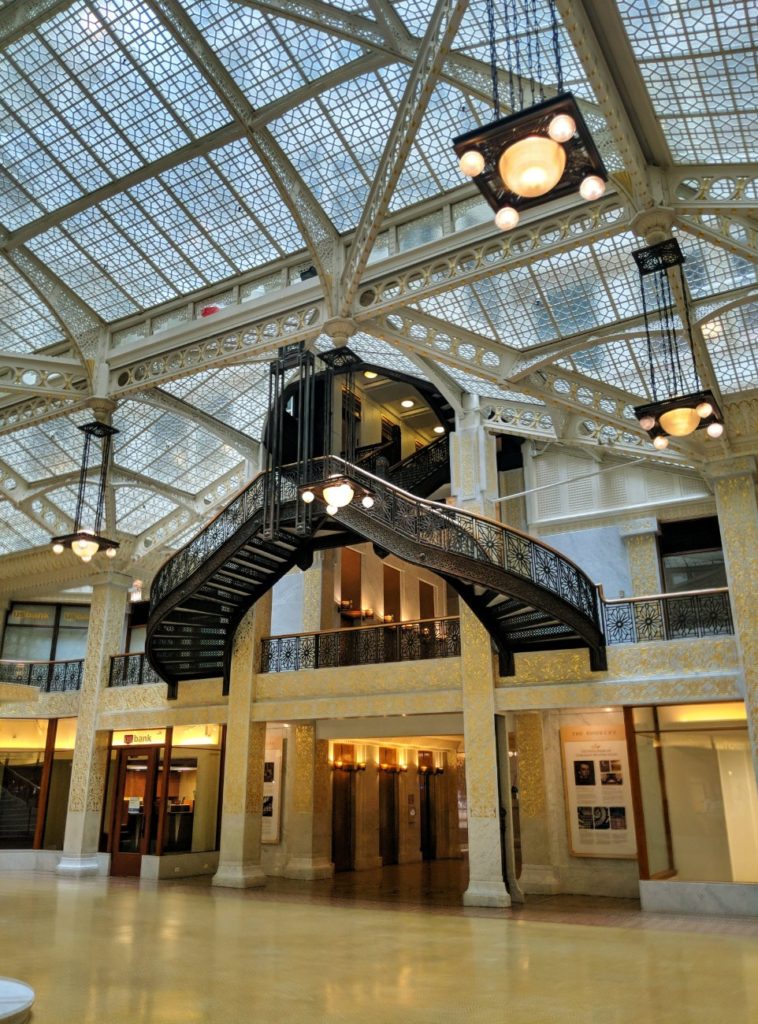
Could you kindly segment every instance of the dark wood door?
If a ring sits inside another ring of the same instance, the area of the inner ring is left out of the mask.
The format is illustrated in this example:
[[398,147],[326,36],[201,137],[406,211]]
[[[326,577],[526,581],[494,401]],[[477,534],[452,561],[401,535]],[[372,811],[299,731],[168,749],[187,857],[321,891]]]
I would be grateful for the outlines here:
[[421,851],[423,860],[436,860],[436,839],[434,793],[435,787],[435,776],[430,774],[421,774],[419,778],[420,828],[421,834]]
[[383,865],[398,864],[398,801],[397,797],[398,785],[398,779],[397,774],[381,771],[379,775],[380,844],[380,849]]
[[332,774],[333,783],[332,798],[332,858],[336,872],[352,870],[354,866],[354,773],[336,768]]
[[113,806],[111,874],[121,876],[140,875],[142,855],[150,851],[151,838],[157,823],[155,810],[159,747],[133,747],[120,749],[116,771],[117,787]]

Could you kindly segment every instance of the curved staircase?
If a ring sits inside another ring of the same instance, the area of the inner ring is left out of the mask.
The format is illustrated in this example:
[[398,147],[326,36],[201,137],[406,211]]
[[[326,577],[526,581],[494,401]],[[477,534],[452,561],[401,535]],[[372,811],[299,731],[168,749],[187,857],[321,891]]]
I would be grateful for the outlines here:
[[[296,467],[284,467],[271,475],[263,472],[184,548],[165,563],[153,581],[146,650],[151,666],[169,683],[169,696],[176,696],[178,681],[223,676],[227,686],[233,636],[244,613],[292,567],[308,568],[315,550],[363,540],[373,542],[375,549],[427,568],[447,579],[487,628],[499,653],[501,673],[512,674],[514,651],[589,646],[592,669],[605,668],[605,651],[600,602],[596,587],[578,567],[549,547],[516,530],[470,512],[425,499],[450,478],[447,434],[386,471],[386,478],[334,456],[314,460],[314,483],[336,474],[345,475],[372,492],[376,501],[370,510],[355,502],[330,517],[314,502],[306,529],[295,521],[297,498]],[[271,536],[263,532],[267,480],[279,489],[280,508],[279,529]],[[377,459],[366,463],[381,472]]]

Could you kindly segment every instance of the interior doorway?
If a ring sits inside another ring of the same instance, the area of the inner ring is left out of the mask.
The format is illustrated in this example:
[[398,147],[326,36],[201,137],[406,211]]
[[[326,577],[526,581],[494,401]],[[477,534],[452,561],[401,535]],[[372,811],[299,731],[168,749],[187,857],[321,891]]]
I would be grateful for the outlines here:
[[155,851],[157,829],[159,823],[157,793],[158,776],[163,767],[162,748],[154,747],[132,747],[119,749],[116,770],[117,785],[113,804],[111,866],[111,874],[117,876],[140,876],[142,856]]
[[354,867],[354,772],[346,768],[335,767],[333,774],[332,805],[332,859],[335,871],[351,871]]
[[379,807],[380,829],[380,852],[383,866],[397,864],[399,851],[398,818],[398,777],[396,773],[385,771],[379,771]]

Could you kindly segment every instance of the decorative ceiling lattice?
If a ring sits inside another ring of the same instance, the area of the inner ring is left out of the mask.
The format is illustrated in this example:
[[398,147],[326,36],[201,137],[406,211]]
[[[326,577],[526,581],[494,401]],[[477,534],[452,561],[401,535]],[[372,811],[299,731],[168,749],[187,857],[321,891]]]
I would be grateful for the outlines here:
[[[756,24],[752,2],[627,0],[593,5],[592,21],[604,29],[594,37],[573,17],[558,27],[565,86],[576,95],[611,176],[608,191],[618,210],[593,222],[593,208],[556,203],[508,237],[494,232],[489,209],[458,172],[451,137],[492,120],[487,19],[484,0],[471,0],[440,69],[415,79],[414,63],[437,5],[433,0],[337,0],[299,7],[267,0],[77,0],[20,10],[9,41],[0,54],[0,554],[47,541],[44,529],[72,516],[82,439],[77,425],[91,418],[85,387],[116,394],[120,374],[146,392],[118,404],[109,508],[121,533],[137,537],[144,551],[181,545],[243,482],[268,412],[268,359],[293,332],[321,351],[334,345],[320,330],[347,294],[358,327],[348,343],[364,360],[412,375],[438,370],[440,387],[478,396],[496,425],[539,438],[557,436],[554,400],[585,417],[584,442],[640,447],[628,409],[649,390],[638,281],[631,253],[642,242],[629,226],[654,200],[672,207],[694,311],[714,382],[727,394],[758,388],[755,249],[758,243]],[[534,0],[532,54],[543,80],[519,83],[525,102],[555,86],[549,4]],[[369,253],[357,289],[341,279],[356,228]],[[360,304],[365,282],[388,299],[379,313]],[[639,72],[618,82],[618,52]],[[501,62],[506,51],[501,7],[495,23]],[[645,153],[656,153],[656,169],[646,178]],[[91,361],[74,373],[76,351]],[[602,51],[600,38],[613,39],[614,53]],[[643,194],[653,177],[663,192]],[[426,102],[423,116],[413,115],[419,96]],[[387,188],[380,217],[375,200]]]

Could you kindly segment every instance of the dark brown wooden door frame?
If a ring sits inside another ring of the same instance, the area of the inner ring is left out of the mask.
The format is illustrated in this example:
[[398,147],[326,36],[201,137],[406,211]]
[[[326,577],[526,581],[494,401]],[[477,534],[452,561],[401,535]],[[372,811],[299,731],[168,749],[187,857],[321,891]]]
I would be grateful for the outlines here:
[[[142,856],[149,852],[149,843],[152,829],[153,809],[158,761],[162,750],[162,744],[153,746],[139,746],[119,747],[116,776],[116,786],[112,808],[110,833],[111,863],[110,873],[114,875],[129,874],[139,875]],[[143,799],[144,817],[144,827],[139,843],[139,851],[135,853],[122,852],[118,849],[120,832],[120,811],[122,811],[128,759],[137,756],[147,756],[147,769],[145,783],[145,794]],[[138,869],[124,871],[127,866]],[[159,819],[161,810],[159,806]]]

